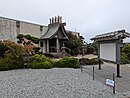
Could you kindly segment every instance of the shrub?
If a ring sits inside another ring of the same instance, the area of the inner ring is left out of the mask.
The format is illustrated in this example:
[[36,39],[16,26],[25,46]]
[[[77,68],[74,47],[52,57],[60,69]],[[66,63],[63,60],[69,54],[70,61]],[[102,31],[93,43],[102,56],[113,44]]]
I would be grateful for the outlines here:
[[21,43],[23,40],[24,35],[23,34],[20,34],[17,36],[17,40],[18,38]]
[[70,53],[70,55],[74,56],[78,55],[79,51],[77,50],[73,50],[71,49],[69,53]]
[[[99,63],[98,59],[92,58],[94,59],[90,59],[90,63],[91,65],[95,65],[99,64]],[[103,63],[102,61],[101,63]]]
[[[80,59],[80,64],[82,62],[87,65],[95,65],[99,64],[98,59],[95,58],[91,59],[84,58]],[[101,63],[103,63],[102,61]]]
[[75,68],[79,68],[80,66],[79,60],[75,58],[64,57],[64,58],[56,62],[55,62],[54,66],[57,67],[62,67]]
[[48,69],[53,67],[53,61],[47,59],[44,55],[36,54],[34,56],[33,55],[27,65],[29,68],[38,69],[45,68],[43,69]]
[[48,61],[46,61],[42,63],[44,69],[49,69],[53,67],[52,63]]
[[0,44],[0,57],[4,57],[5,51],[9,50],[8,49],[6,45],[4,45],[1,41]]
[[39,39],[30,35],[24,35],[25,39],[26,37],[27,39],[32,41],[33,43],[38,44],[39,44]]
[[46,61],[44,62],[39,62],[35,63],[37,62],[32,62],[32,64],[31,68],[36,69],[42,69],[40,68],[47,69],[54,67],[53,66],[50,62]]
[[47,59],[44,55],[36,54],[33,56],[32,56],[31,60],[33,61],[40,62],[48,60]]
[[62,63],[61,62],[63,61],[60,60],[58,61],[53,61],[53,67],[57,67],[62,68]]
[[5,70],[14,69],[23,68],[24,67],[23,56],[23,50],[22,46],[19,45],[13,42],[9,41],[4,41],[0,44],[3,44],[5,46],[7,50],[4,50],[6,51],[2,53],[4,53],[2,58],[0,60],[0,70]]
[[127,55],[124,53],[122,53],[121,56],[121,64],[126,64],[130,63],[130,61],[128,59]]
[[39,53],[40,48],[38,47],[34,47],[33,49],[35,53]]
[[83,63],[87,65],[90,65],[89,59],[85,58],[81,58],[79,61],[81,62],[79,63]]
[[54,65],[56,61],[50,59],[46,59],[46,61],[50,62],[53,66]]
[[69,39],[69,40],[65,42],[65,46],[71,50],[69,51],[68,52],[72,55],[76,55],[81,51],[79,51],[83,44],[82,40],[78,37],[76,35],[72,34],[73,33],[69,31],[69,33],[67,30],[67,35]]
[[129,60],[130,58],[130,44],[126,44],[128,45],[124,45],[122,49],[122,53],[125,53]]
[[9,70],[8,64],[11,62],[9,62],[5,59],[1,58],[3,59],[0,59],[0,69],[1,71],[8,70]]

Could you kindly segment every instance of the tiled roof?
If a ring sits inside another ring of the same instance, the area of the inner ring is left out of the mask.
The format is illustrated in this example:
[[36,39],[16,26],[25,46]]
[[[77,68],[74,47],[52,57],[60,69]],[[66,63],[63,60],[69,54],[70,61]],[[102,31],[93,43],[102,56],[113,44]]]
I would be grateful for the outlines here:
[[120,31],[116,31],[108,33],[97,35],[93,38],[90,39],[93,40],[98,41],[107,40],[114,40],[120,38],[118,37],[123,38],[130,37],[130,34],[128,33],[124,30],[118,30]]
[[47,39],[53,36],[58,30],[60,26],[60,24],[51,24],[48,28],[47,32],[39,39]]
[[48,29],[45,33],[40,39],[51,39],[53,36],[54,38],[54,36],[59,30],[60,29],[61,29],[63,33],[66,37],[62,38],[64,39],[68,39],[65,28],[63,27],[67,24],[65,23],[52,23],[54,24],[49,24],[48,27]]

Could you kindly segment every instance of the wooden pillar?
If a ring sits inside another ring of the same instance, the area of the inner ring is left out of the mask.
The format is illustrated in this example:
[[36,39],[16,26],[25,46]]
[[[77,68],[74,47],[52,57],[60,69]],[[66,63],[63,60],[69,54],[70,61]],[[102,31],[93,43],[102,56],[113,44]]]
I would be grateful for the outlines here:
[[120,64],[117,64],[117,77],[121,77],[120,74]]
[[121,77],[120,72],[120,56],[121,58],[120,49],[121,39],[119,38],[120,39],[116,41],[116,55],[117,67],[117,77]]
[[100,53],[100,45],[99,41],[97,45],[98,47],[98,56],[99,66],[99,70],[101,70],[101,66]]
[[49,39],[47,39],[47,46],[46,44],[47,48],[47,51],[45,52],[49,52]]
[[44,53],[48,52],[46,50],[46,43],[44,39],[43,42],[43,53]]
[[59,39],[57,37],[56,42],[57,53],[58,52],[60,51],[59,46]]
[[43,40],[40,40],[38,46],[39,47],[41,48],[41,53],[43,53],[43,43],[42,45]]

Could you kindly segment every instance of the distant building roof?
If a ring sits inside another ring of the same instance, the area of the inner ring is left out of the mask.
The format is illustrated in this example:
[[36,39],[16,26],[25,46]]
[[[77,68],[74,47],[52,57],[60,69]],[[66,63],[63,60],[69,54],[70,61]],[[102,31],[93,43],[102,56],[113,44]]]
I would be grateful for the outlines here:
[[130,34],[128,33],[124,30],[118,30],[120,31],[116,31],[108,33],[97,35],[94,37],[90,39],[93,40],[98,41],[109,40],[114,40],[119,39],[119,37],[123,39],[127,37],[130,37]]
[[48,26],[47,32],[46,30],[44,34],[40,39],[42,40],[43,39],[50,39],[57,36],[56,33],[57,35],[60,30],[63,34],[65,36],[61,38],[64,39],[68,39],[65,28],[63,27],[67,24],[66,23],[62,23],[62,17],[58,16],[57,18],[56,16],[51,18],[50,19],[50,24]]
[[48,26],[48,30],[46,32],[40,39],[48,39],[53,37],[53,35],[55,35],[58,31],[60,29],[60,27],[65,36],[67,36],[66,33],[64,26],[67,24],[63,23],[52,23],[54,24],[49,24]]
[[47,39],[54,35],[58,30],[59,28],[59,24],[54,24],[56,25],[50,25],[47,31],[40,39]]
[[71,34],[76,35],[79,39],[80,37],[80,33],[75,31],[66,30],[67,33],[73,33]]

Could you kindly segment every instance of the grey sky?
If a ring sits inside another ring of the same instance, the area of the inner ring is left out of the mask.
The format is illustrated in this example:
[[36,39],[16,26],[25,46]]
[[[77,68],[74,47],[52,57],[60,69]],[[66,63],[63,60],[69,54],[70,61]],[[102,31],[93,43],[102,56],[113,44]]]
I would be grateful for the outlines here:
[[90,42],[90,38],[93,37],[98,34],[105,33],[117,30],[125,29],[128,32],[130,32],[130,0],[0,0],[0,16],[4,16],[12,18],[41,24],[46,25],[49,23],[49,18],[53,17],[58,15],[63,16],[63,21],[67,23],[66,29],[79,32],[81,32],[81,35],[85,37],[85,41]]

